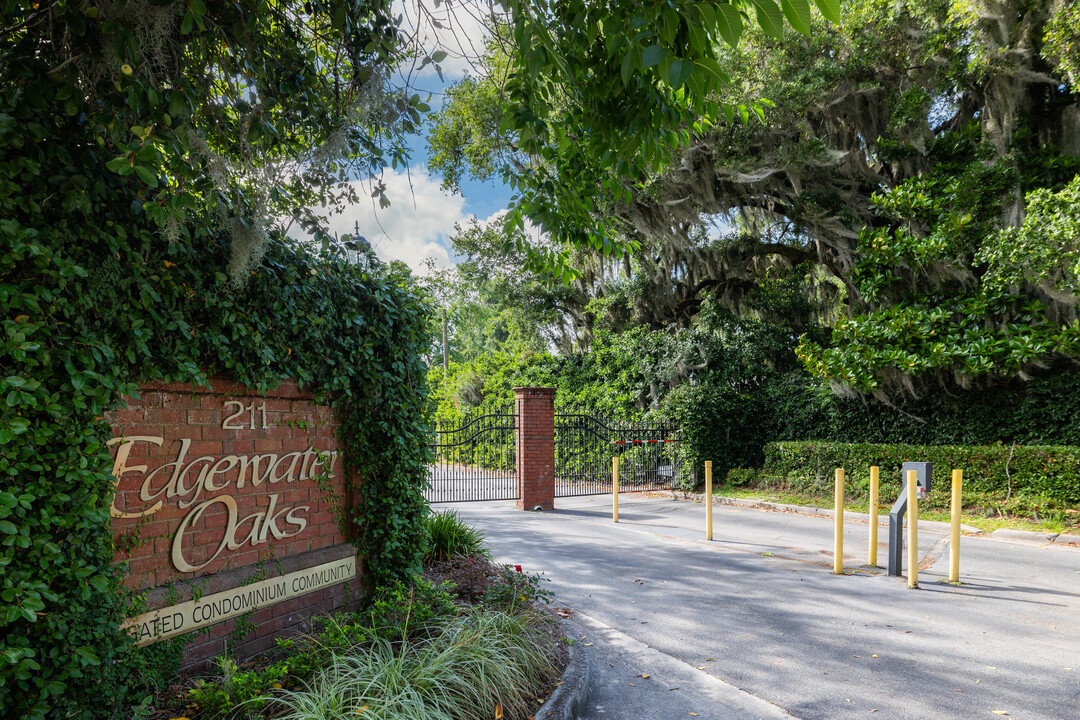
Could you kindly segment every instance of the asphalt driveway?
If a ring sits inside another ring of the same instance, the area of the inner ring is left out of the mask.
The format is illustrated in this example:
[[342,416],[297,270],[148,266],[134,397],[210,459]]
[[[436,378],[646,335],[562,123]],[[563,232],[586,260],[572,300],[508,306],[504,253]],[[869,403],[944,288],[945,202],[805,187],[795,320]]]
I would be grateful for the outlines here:
[[[920,529],[921,589],[909,590],[903,580],[865,571],[839,577],[832,573],[832,519],[717,505],[712,543],[703,539],[704,506],[685,500],[622,497],[619,525],[610,523],[610,497],[559,499],[555,512],[519,512],[509,503],[464,503],[450,506],[486,534],[496,560],[545,574],[560,603],[614,632],[808,720],[843,718],[1010,718],[1057,720],[1080,718],[1080,549],[967,537],[962,540],[961,586],[945,585],[948,551],[944,532]],[[601,693],[589,717],[645,717],[635,695],[651,678],[631,679],[605,679],[624,691]],[[847,566],[856,567],[866,562],[867,524],[851,521],[845,527]],[[687,717],[687,703],[667,689],[671,707],[656,717]],[[740,717],[717,700],[697,716]],[[597,644],[598,651],[610,652],[610,642]],[[633,675],[652,675],[646,667]]]

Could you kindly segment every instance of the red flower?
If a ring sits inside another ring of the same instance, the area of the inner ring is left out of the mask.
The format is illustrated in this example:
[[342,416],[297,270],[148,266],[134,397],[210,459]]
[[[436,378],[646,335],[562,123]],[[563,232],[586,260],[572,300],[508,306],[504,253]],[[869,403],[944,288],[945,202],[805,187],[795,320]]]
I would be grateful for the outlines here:
[[524,572],[522,570],[522,566],[520,565],[514,565],[516,572],[520,573]]

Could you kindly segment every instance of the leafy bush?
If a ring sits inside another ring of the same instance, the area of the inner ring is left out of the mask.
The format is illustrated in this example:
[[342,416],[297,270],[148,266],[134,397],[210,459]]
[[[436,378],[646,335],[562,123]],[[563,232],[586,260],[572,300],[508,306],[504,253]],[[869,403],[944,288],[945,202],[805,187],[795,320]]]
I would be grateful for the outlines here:
[[1071,505],[1080,504],[1080,446],[939,446],[856,444],[820,442],[779,442],[766,445],[765,473],[782,478],[793,485],[824,492],[831,488],[834,469],[840,466],[846,470],[847,484],[852,494],[868,494],[869,466],[880,466],[881,499],[897,496],[902,488],[901,467],[903,462],[933,462],[935,474],[932,491],[926,503],[931,508],[949,506],[949,476],[954,468],[964,470],[964,494],[987,494],[999,498],[1024,497]]
[[248,671],[241,670],[233,659],[226,656],[219,659],[220,679],[214,682],[200,681],[189,692],[190,698],[198,707],[201,713],[208,717],[226,717],[239,706],[245,706],[250,710],[258,710],[266,704],[266,700],[261,698],[276,686],[280,687],[290,669],[286,662],[278,662],[260,670]]
[[398,580],[379,590],[365,614],[367,624],[375,635],[392,639],[400,639],[416,633],[434,620],[456,615],[459,611],[450,592],[452,587],[446,583],[436,585],[420,575],[406,581]]
[[488,556],[488,552],[484,547],[484,535],[482,531],[472,528],[462,521],[455,511],[434,512],[425,517],[424,524],[428,534],[428,543],[424,558],[426,564],[448,560],[455,556]]
[[727,474],[725,479],[727,484],[737,487],[753,485],[759,481],[763,475],[762,470],[755,468],[732,468]]
[[491,605],[512,610],[522,606],[531,606],[538,602],[550,603],[554,593],[542,587],[541,583],[548,581],[540,573],[528,574],[522,571],[521,566],[503,565],[500,569],[500,575],[484,596],[484,603]]

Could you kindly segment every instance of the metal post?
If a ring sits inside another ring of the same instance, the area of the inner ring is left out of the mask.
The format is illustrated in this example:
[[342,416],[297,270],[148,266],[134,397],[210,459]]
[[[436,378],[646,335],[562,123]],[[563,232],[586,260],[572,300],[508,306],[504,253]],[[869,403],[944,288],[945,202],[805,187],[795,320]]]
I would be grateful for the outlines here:
[[619,460],[618,456],[612,456],[612,482],[613,512],[613,522],[618,524],[618,507],[619,485]]
[[706,515],[706,540],[713,540],[713,517],[712,506],[713,500],[712,495],[713,491],[712,486],[712,461],[705,461],[705,493]]
[[844,472],[843,468],[837,468],[835,472],[834,509],[835,518],[834,539],[834,574],[843,574],[843,542],[844,520]]
[[888,575],[898,577],[903,574],[903,554],[904,544],[903,529],[904,519],[908,506],[908,489],[906,480],[910,471],[916,471],[916,484],[926,492],[930,492],[932,479],[932,462],[904,462],[902,466],[903,489],[889,512],[889,532]]
[[919,560],[917,534],[918,511],[917,488],[917,475],[915,470],[909,470],[907,474],[907,495],[909,515],[908,520],[908,588],[918,588],[918,564]]
[[959,469],[953,469],[952,474],[951,503],[951,525],[950,548],[949,583],[959,583],[959,564],[961,528],[961,516],[962,506],[961,501],[963,477],[963,471]]
[[870,466],[869,513],[869,541],[868,564],[871,567],[877,567],[878,533],[878,513],[879,491],[879,476],[880,470],[878,466]]

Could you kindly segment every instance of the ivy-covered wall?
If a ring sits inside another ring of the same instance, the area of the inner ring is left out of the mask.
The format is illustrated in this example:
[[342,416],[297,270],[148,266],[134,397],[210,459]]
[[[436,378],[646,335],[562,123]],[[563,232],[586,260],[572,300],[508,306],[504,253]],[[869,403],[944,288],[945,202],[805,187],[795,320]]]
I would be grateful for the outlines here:
[[380,4],[152,3],[84,3],[64,0],[43,5],[0,2],[0,348],[0,715],[6,718],[133,717],[129,705],[147,696],[148,684],[168,672],[167,642],[150,653],[134,652],[117,629],[125,610],[108,521],[113,485],[106,414],[145,381],[200,383],[220,373],[257,392],[290,377],[337,412],[344,463],[362,482],[356,541],[371,581],[385,580],[419,565],[424,460],[426,304],[405,271],[376,264],[350,265],[336,252],[302,249],[270,229],[282,215],[313,231],[319,222],[303,209],[333,203],[344,179],[383,167],[383,151],[399,160],[401,119],[417,115],[411,103],[364,82],[384,76],[394,53],[393,26]]
[[[203,383],[213,374],[226,374],[247,387],[264,390],[289,377],[336,409],[345,466],[362,480],[355,539],[371,580],[377,583],[415,569],[419,562],[427,396],[421,352],[426,348],[426,305],[405,271],[373,262],[355,266],[333,252],[317,253],[277,240],[242,290],[232,286],[223,272],[229,248],[207,230],[185,230],[182,242],[168,242],[151,226],[132,233],[131,203],[118,202],[119,188],[73,189],[62,176],[64,158],[42,157],[0,163],[0,171],[20,176],[25,193],[0,198],[8,218],[0,221],[0,301],[4,306],[0,383],[2,401],[0,474],[0,703],[6,717],[121,717],[148,692],[148,682],[164,678],[179,655],[169,642],[137,651],[117,628],[127,609],[120,585],[123,569],[114,565],[108,510],[113,494],[107,413],[146,380]],[[11,217],[37,188],[58,182],[84,201],[60,212],[71,199],[61,194],[47,224]]]

